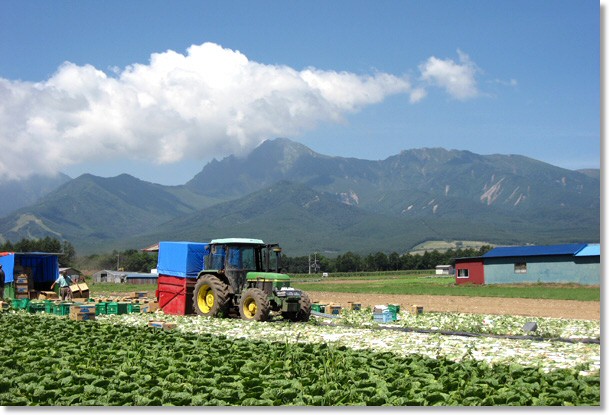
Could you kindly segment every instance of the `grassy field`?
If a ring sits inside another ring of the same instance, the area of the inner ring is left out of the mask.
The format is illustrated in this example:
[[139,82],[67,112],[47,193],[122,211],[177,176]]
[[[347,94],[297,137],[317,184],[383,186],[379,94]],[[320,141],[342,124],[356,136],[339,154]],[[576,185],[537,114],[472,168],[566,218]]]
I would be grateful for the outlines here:
[[338,280],[330,278],[316,281],[297,280],[292,284],[297,288],[307,291],[384,294],[421,295],[435,295],[485,297],[525,298],[590,301],[600,301],[600,288],[576,285],[554,284],[491,285],[456,285],[453,277],[443,277],[435,278],[413,275],[393,276],[388,277],[368,276],[356,279],[346,279]]
[[469,248],[478,249],[485,245],[492,246],[494,245],[490,243],[482,241],[454,241],[450,242],[444,241],[429,241],[419,244],[412,248],[409,252],[411,254],[423,254],[427,251],[431,251],[436,250],[439,252],[444,252],[450,249],[465,249]]
[[119,293],[140,292],[148,292],[150,296],[155,294],[154,293],[157,288],[157,284],[128,284],[106,283],[93,283],[87,281],[91,294],[97,296],[101,296],[115,294]]
[[[363,273],[358,275],[353,274],[346,277],[338,275],[323,279],[318,275],[294,275],[292,286],[307,291],[384,294],[421,295],[435,295],[485,297],[523,298],[592,301],[600,301],[600,286],[587,286],[559,284],[486,285],[456,285],[453,277],[432,277],[424,276],[419,273],[405,275],[398,273],[368,275]],[[110,295],[120,293],[146,291],[152,296],[157,288],[157,284],[130,284],[96,283],[88,282],[92,295]]]

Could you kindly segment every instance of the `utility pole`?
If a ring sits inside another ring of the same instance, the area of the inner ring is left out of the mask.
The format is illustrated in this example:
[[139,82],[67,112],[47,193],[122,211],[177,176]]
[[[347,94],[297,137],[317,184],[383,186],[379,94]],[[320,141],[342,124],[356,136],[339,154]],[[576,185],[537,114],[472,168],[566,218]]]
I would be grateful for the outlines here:
[[[314,273],[317,273],[319,269],[317,262],[316,256],[317,252],[315,252],[314,255],[313,265],[313,269]],[[308,258],[309,274],[311,274],[311,270],[312,264],[311,259],[311,255],[309,254]]]

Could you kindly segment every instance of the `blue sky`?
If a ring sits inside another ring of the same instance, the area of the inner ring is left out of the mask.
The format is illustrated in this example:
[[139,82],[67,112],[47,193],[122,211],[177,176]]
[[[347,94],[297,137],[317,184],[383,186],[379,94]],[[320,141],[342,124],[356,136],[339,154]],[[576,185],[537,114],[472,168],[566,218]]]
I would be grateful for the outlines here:
[[282,136],[302,143],[321,154],[379,160],[411,148],[434,147],[472,151],[481,154],[520,154],[569,169],[600,168],[600,3],[580,0],[492,1],[236,1],[56,1],[4,0],[0,2],[0,143],[5,150],[0,159],[0,179],[18,178],[30,173],[62,171],[74,177],[86,172],[109,177],[125,172],[142,179],[163,184],[183,184],[213,158],[246,153],[264,140]]

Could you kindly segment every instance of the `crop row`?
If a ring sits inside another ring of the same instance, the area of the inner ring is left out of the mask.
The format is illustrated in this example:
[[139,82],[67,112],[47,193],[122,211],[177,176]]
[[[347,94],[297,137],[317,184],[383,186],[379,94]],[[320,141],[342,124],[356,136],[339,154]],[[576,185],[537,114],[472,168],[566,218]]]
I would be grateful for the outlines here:
[[483,405],[600,405],[600,376],[581,376],[578,369],[559,369],[547,372],[537,368],[511,364],[491,365],[466,356],[459,363],[442,357],[436,359],[414,354],[401,356],[388,352],[381,353],[322,343],[265,342],[177,330],[164,331],[140,325],[106,324],[101,321],[77,322],[55,316],[19,313],[1,313],[0,318],[0,369],[4,375],[0,383],[0,406],[23,405],[217,405]]
[[[173,316],[160,314],[156,315],[168,321],[177,323],[177,330],[192,333],[221,334],[230,338],[258,340],[263,339],[270,342],[293,343],[324,343],[348,347],[352,349],[394,353],[403,356],[417,354],[433,358],[443,357],[457,362],[465,358],[472,358],[492,364],[517,364],[539,368],[546,371],[562,368],[580,368],[583,374],[596,374],[600,369],[600,345],[578,343],[572,344],[554,341],[513,340],[496,338],[453,336],[434,334],[411,333],[391,330],[374,330],[374,326],[368,327],[325,326],[314,323],[302,324],[294,324],[278,321],[270,323],[248,322],[237,319],[223,319],[186,316]],[[133,326],[145,326],[149,318],[144,315],[101,316],[98,321],[113,324],[125,324]]]
[[[590,320],[580,320],[555,318],[502,315],[486,315],[482,314],[433,312],[416,315],[408,313],[402,310],[398,320],[387,324],[391,326],[444,331],[467,332],[482,334],[507,335],[517,336],[530,335],[547,338],[586,339],[600,339],[600,321]],[[371,321],[371,311],[367,309],[359,311],[343,310],[341,314],[341,318],[333,320],[333,323],[353,327],[368,327],[374,325]],[[537,322],[537,329],[533,332],[525,332],[522,327],[529,322]]]

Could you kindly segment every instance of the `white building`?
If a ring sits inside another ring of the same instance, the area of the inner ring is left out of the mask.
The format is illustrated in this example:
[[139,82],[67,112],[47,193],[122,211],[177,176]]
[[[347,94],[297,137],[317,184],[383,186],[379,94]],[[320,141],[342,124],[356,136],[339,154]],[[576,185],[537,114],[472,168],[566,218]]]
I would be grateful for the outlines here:
[[451,265],[437,265],[436,268],[436,275],[453,275],[454,273],[454,267]]

